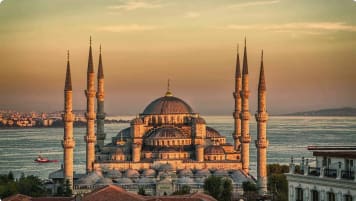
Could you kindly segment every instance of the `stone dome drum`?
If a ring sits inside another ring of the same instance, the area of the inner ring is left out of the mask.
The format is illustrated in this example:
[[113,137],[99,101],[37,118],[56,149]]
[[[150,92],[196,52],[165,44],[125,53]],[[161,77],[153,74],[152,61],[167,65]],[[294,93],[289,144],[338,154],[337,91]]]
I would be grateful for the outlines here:
[[191,107],[185,102],[179,98],[172,96],[170,96],[166,95],[155,100],[148,105],[144,110],[142,114],[145,115],[155,115],[174,114],[190,114],[194,113]]

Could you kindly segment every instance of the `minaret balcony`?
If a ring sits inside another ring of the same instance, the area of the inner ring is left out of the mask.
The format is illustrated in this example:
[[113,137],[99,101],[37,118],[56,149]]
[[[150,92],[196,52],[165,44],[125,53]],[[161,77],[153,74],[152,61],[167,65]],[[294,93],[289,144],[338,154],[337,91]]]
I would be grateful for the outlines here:
[[97,140],[105,140],[106,136],[106,133],[97,133],[96,136],[97,136]]
[[241,94],[238,92],[233,92],[233,96],[236,100],[236,98],[240,99],[241,98]]
[[260,113],[256,113],[255,116],[257,122],[266,122],[268,119],[268,113],[264,112],[258,112]]
[[75,115],[74,114],[70,112],[71,113],[66,113],[62,114],[62,118],[64,122],[73,122],[75,117]]
[[101,120],[105,119],[106,115],[105,113],[97,113],[96,116],[97,119],[101,119]]
[[96,136],[84,136],[84,138],[85,142],[89,143],[93,143],[96,142]]
[[241,114],[241,119],[245,120],[249,120],[250,118],[250,113],[247,111],[243,112]]
[[249,98],[250,92],[251,91],[246,90],[242,90],[241,93],[241,97],[245,99]]
[[104,93],[105,92],[97,92],[96,96],[98,100],[103,101],[105,96]]
[[267,140],[255,140],[256,149],[257,148],[267,148],[269,145],[269,141]]
[[241,142],[244,143],[250,143],[251,142],[251,138],[250,135],[246,135],[248,136],[241,136]]
[[89,120],[95,120],[96,116],[95,112],[88,112],[90,113],[86,112],[85,115],[86,119]]
[[240,117],[241,111],[236,111],[234,112],[233,113],[233,117],[236,119],[240,119]]
[[68,140],[62,140],[62,144],[63,148],[74,148],[75,146],[75,141],[71,139],[66,139]]

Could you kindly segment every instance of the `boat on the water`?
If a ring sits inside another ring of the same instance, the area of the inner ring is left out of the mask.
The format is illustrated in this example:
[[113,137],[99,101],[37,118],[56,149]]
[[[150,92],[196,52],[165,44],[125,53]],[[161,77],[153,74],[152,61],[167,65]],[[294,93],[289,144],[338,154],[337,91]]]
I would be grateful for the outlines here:
[[43,158],[40,154],[34,161],[40,163],[45,163],[58,162],[58,160],[49,160],[48,158],[44,157]]

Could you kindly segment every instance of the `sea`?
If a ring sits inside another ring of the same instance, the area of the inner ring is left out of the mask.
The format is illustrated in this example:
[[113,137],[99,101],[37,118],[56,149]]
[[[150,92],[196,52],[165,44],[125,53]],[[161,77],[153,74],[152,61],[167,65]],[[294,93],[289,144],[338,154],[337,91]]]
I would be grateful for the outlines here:
[[[267,155],[267,160],[268,164],[278,163],[288,165],[292,156],[297,164],[300,162],[302,157],[313,159],[312,152],[307,150],[307,146],[312,145],[352,145],[356,146],[356,117],[313,117],[271,116],[268,122],[267,133],[269,144]],[[15,177],[19,177],[23,173],[26,175],[35,175],[43,179],[48,178],[49,173],[59,169],[63,161],[63,149],[60,142],[63,138],[63,128],[27,128],[23,129],[15,128],[13,129],[0,129],[0,174],[6,174],[10,171],[14,172]],[[85,149],[84,136],[87,128],[74,128],[74,133],[76,144],[74,154],[74,166],[76,173],[85,173]],[[230,116],[206,116],[205,118],[207,125],[214,128],[227,138],[227,142],[233,143],[232,137],[233,127],[233,118]],[[254,143],[256,139],[256,121],[251,117],[250,126],[250,134],[252,140],[250,146],[250,167],[252,175],[256,175],[256,149]],[[121,130],[129,126],[128,122],[118,124],[105,124],[105,131],[107,135],[105,143],[109,143],[114,136]],[[33,161],[39,154],[50,159],[60,160],[56,163],[44,163],[40,164]],[[123,119],[128,120],[134,117],[124,116],[115,116],[107,119]]]

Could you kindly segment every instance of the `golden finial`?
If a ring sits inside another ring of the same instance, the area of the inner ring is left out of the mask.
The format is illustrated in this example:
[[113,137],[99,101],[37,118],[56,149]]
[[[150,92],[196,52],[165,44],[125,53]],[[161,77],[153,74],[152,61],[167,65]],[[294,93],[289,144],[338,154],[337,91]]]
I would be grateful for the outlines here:
[[67,61],[69,61],[69,50],[67,50]]
[[237,43],[237,54],[239,51],[239,43]]
[[99,52],[101,55],[101,45],[100,43]]
[[92,37],[90,35],[90,47],[92,44]]
[[166,94],[164,95],[167,96],[173,96],[173,95],[170,90],[170,79],[168,79],[167,90]]

